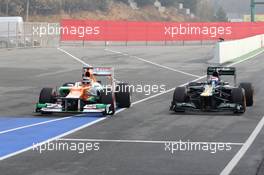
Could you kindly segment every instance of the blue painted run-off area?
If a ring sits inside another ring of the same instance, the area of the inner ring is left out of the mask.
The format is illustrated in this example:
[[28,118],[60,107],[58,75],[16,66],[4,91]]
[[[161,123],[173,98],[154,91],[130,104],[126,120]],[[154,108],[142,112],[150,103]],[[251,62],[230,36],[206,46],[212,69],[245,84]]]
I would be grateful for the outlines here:
[[[61,120],[30,127],[17,130],[5,133],[0,134],[0,158],[7,155],[29,147],[33,145],[34,142],[36,144],[45,141],[49,139],[60,135],[64,133],[84,125],[95,121],[101,118],[103,114],[84,114],[86,115],[72,117]],[[53,120],[55,118],[42,118],[30,117],[26,118],[24,117],[18,118],[10,117],[0,117],[0,132],[19,127],[30,125],[37,123]]]

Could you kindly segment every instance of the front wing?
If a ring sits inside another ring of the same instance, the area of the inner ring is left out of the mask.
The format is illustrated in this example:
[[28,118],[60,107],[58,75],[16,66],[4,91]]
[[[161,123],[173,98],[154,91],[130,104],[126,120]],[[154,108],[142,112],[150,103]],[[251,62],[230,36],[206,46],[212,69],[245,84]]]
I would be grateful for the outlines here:
[[75,111],[65,109],[61,104],[51,103],[47,103],[43,104],[37,103],[36,106],[36,112],[39,113],[97,113],[112,114],[110,113],[114,111],[109,110],[111,109],[110,106],[112,105],[108,104],[91,104],[85,105],[82,109],[78,108],[78,110],[73,110]]
[[220,105],[215,108],[208,109],[204,110],[205,109],[198,108],[192,103],[173,103],[173,101],[170,107],[170,110],[173,111],[177,112],[192,111],[212,112],[221,112],[230,111],[239,113],[243,113],[245,110],[244,110],[242,105],[241,104],[231,103],[221,103]]

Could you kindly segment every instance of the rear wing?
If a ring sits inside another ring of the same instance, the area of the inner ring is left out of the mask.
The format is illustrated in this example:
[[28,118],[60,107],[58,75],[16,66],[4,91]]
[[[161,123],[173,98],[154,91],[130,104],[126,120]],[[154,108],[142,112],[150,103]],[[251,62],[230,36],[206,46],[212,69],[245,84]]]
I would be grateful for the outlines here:
[[235,76],[236,74],[236,68],[234,67],[208,67],[207,70],[207,75],[213,75],[213,72],[218,72],[220,76],[223,75],[228,75]]
[[234,83],[235,87],[237,85],[236,78],[236,68],[234,67],[208,67],[207,70],[207,76],[208,78],[213,75],[214,72],[218,72],[219,76],[234,76]]
[[114,69],[111,67],[98,67],[87,66],[83,67],[83,77],[87,72],[91,72],[89,73],[96,76],[113,76],[114,74]]
[[93,75],[100,76],[113,76],[114,71],[112,67],[94,67],[92,69],[93,71]]
[[94,80],[95,81],[100,82],[100,84],[109,85],[114,85],[113,81],[114,79],[114,68],[110,67],[100,67],[84,66],[83,68],[82,79],[90,78]]

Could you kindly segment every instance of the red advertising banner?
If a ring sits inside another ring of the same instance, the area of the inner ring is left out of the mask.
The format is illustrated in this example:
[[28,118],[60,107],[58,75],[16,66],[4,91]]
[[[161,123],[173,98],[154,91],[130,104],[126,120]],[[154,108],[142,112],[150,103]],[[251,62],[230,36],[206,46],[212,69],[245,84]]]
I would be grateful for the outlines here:
[[122,21],[106,21],[84,20],[72,20],[66,19],[61,21],[60,29],[59,29],[62,41],[74,41],[78,40],[93,41],[166,41],[189,40],[217,40],[220,38],[227,40],[239,39],[252,36],[259,34],[264,34],[264,22],[257,22],[253,23],[249,22],[241,22],[237,23],[223,22],[202,23],[174,22],[144,22]]

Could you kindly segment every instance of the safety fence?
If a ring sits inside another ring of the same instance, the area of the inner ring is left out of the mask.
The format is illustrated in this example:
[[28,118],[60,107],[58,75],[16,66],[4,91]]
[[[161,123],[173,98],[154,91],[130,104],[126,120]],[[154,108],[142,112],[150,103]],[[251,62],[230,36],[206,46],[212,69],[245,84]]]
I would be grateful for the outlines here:
[[37,31],[40,28],[49,26],[53,26],[57,28],[60,26],[59,23],[51,23],[21,22],[0,22],[0,48],[18,48],[39,47],[54,47],[58,45],[60,40],[60,36],[59,34],[45,35],[40,36]]
[[253,23],[249,22],[232,23],[230,22],[213,22],[209,23],[192,22],[194,23],[186,22],[145,22],[123,21],[104,21],[82,20],[70,20],[62,20],[60,28],[61,36],[61,41],[122,41],[131,42],[139,41],[143,42],[150,41],[164,41],[162,42],[171,41],[198,41],[219,40],[220,38],[223,40],[229,40],[240,39],[264,33],[264,23],[262,22]]
[[127,46],[170,45],[201,45],[214,44],[219,41],[239,39],[262,34],[264,30],[264,22],[250,23],[251,22],[242,23],[203,23],[171,22],[144,22],[122,21],[104,21],[82,20],[62,20],[61,23],[43,23],[19,22],[15,23],[9,22],[0,22],[0,48],[12,48],[41,47],[75,46]]

